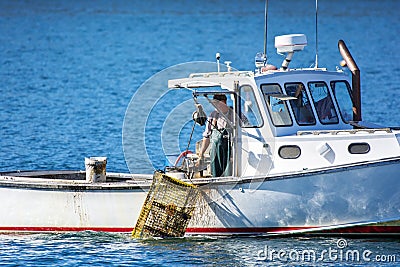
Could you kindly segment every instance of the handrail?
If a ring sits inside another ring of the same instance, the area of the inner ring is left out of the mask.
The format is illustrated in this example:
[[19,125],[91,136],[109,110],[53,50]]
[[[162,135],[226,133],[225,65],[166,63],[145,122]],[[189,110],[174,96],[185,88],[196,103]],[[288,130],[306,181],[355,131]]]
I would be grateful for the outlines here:
[[374,134],[376,132],[381,132],[383,131],[387,133],[392,133],[392,130],[389,128],[377,128],[375,129],[356,129],[336,130],[325,130],[305,131],[299,131],[298,130],[297,135],[301,136],[302,135],[314,135],[327,134],[336,135],[340,133],[343,133],[356,134],[360,132],[366,132],[370,134]]

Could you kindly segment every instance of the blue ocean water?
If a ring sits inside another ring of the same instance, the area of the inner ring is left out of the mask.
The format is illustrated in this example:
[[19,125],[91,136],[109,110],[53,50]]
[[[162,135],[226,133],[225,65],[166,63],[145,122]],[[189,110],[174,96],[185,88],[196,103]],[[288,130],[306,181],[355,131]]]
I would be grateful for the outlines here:
[[[255,54],[263,50],[264,33],[264,1],[258,0],[163,1],[159,0],[139,1],[118,0],[114,1],[52,1],[48,0],[26,1],[1,0],[0,8],[0,171],[23,169],[84,169],[84,156],[108,156],[107,171],[128,172],[122,141],[122,131],[126,111],[132,97],[141,85],[154,74],[176,64],[195,61],[214,61],[216,52],[221,52],[222,61],[229,60],[236,69],[251,71]],[[262,265],[321,265],[316,263],[291,261],[287,262],[262,260],[265,248],[290,251],[312,249],[320,252],[330,247],[337,248],[337,238],[289,238],[277,239],[255,238],[190,238],[169,240],[135,241],[126,236],[90,233],[55,235],[12,235],[0,236],[0,254],[1,264],[12,266],[65,265],[71,266],[92,265],[100,266],[107,265],[125,266],[135,265],[222,265],[233,266]],[[341,59],[337,49],[337,40],[344,39],[361,69],[363,120],[391,126],[400,126],[400,74],[398,46],[400,39],[398,32],[400,2],[395,0],[369,0],[337,1],[319,0],[318,44],[319,66],[334,69]],[[268,54],[270,63],[279,65],[283,58],[275,53],[272,36],[291,33],[306,33],[309,45],[303,52],[296,54],[291,67],[309,67],[315,62],[315,1],[269,1]],[[399,243],[393,239],[347,239],[349,248],[360,250],[371,250],[374,255],[395,255],[400,262]],[[377,261],[348,261],[330,260],[322,262],[334,266],[378,265]],[[150,156],[159,162],[164,161],[154,153]]]

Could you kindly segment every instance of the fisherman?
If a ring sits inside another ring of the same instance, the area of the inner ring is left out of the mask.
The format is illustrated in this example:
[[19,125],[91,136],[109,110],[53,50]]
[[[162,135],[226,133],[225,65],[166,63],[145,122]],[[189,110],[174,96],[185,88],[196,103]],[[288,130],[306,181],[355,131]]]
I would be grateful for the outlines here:
[[231,150],[230,139],[232,130],[231,129],[231,125],[233,118],[233,110],[227,104],[227,98],[225,94],[215,94],[212,102],[215,107],[215,109],[210,115],[207,121],[205,130],[203,134],[203,140],[199,155],[200,162],[202,160],[205,152],[211,143],[210,152],[210,159],[211,173],[213,177],[227,176],[231,176]]

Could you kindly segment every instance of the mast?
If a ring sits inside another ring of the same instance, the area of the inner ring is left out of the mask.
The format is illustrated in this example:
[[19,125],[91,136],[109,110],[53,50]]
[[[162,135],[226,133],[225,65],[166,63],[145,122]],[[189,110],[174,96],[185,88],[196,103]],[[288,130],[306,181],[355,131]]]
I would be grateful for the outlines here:
[[268,0],[266,0],[265,5],[265,19],[264,36],[264,49],[263,53],[264,57],[264,66],[266,65],[267,57],[267,32],[268,16]]

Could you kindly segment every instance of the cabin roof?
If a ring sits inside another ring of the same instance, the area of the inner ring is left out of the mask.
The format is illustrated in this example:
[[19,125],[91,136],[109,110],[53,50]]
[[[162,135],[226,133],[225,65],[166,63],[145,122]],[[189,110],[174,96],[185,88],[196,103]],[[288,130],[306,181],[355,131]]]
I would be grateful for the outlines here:
[[168,88],[198,88],[205,87],[220,86],[223,88],[232,88],[233,82],[237,81],[240,83],[248,83],[254,80],[254,73],[250,71],[232,71],[230,72],[220,72],[200,73],[196,73],[190,74],[188,78],[173,79],[168,81]]
[[188,76],[190,77],[168,80],[168,88],[174,89],[183,88],[197,88],[219,86],[226,89],[232,88],[234,82],[236,81],[240,83],[240,84],[251,83],[255,81],[260,81],[266,78],[278,78],[283,77],[287,78],[292,77],[297,79],[300,74],[302,76],[307,75],[311,76],[314,75],[326,75],[326,77],[336,76],[339,77],[343,77],[343,79],[347,79],[347,75],[343,70],[332,71],[328,71],[324,68],[305,68],[301,69],[291,69],[286,71],[280,70],[271,70],[264,72],[255,74],[251,71],[242,71],[220,72],[198,73],[193,73]]

